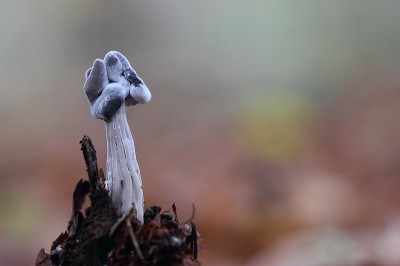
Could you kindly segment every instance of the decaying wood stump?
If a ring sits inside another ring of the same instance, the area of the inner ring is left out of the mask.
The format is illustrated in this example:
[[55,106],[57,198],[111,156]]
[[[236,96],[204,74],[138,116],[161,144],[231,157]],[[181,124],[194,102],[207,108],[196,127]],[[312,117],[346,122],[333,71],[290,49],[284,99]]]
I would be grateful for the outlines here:
[[[89,136],[84,136],[80,143],[87,169],[89,181],[80,180],[76,186],[73,196],[73,205],[71,218],[66,231],[62,233],[52,244],[49,255],[42,249],[38,254],[35,265],[39,266],[62,265],[109,265],[113,266],[122,265],[128,265],[137,266],[141,265],[190,266],[198,265],[197,258],[198,247],[197,242],[200,238],[195,225],[191,220],[180,225],[177,217],[175,204],[171,205],[173,210],[161,213],[161,207],[153,206],[147,209],[144,214],[144,225],[136,217],[136,211],[134,207],[118,218],[116,209],[112,204],[109,193],[105,188],[104,182],[105,178],[102,169],[98,170],[96,152]],[[86,209],[84,215],[81,211],[84,200],[88,193],[92,205]]]

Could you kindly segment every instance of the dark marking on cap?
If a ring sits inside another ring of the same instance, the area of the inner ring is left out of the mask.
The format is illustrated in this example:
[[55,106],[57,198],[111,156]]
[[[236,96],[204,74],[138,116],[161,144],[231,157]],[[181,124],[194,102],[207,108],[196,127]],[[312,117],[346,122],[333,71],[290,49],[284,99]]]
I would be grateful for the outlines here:
[[108,99],[107,101],[103,108],[103,113],[102,111],[105,120],[107,121],[111,120],[111,119],[116,112],[121,106],[123,102],[123,99],[119,97],[110,97],[109,101]]
[[144,83],[139,79],[138,78],[137,74],[133,71],[129,69],[124,72],[125,79],[126,78],[132,85],[133,83],[135,87],[139,86],[140,85]]

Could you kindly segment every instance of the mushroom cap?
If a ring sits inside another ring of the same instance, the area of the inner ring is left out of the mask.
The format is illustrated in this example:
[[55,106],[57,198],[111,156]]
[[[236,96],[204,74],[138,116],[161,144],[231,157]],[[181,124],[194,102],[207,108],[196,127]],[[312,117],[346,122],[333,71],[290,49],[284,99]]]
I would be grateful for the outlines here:
[[91,108],[91,114],[96,118],[102,119],[106,121],[110,120],[124,102],[126,106],[149,102],[151,98],[151,93],[141,78],[137,75],[135,71],[130,65],[129,61],[120,53],[116,51],[111,51],[106,54],[104,60],[96,59],[93,64],[92,68],[88,69],[85,74],[86,80],[84,86],[84,90]]

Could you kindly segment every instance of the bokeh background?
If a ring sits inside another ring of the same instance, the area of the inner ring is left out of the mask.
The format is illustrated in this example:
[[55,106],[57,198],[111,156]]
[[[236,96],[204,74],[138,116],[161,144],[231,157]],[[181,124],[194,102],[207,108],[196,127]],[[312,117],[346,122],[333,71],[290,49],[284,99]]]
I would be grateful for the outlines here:
[[195,221],[202,236],[200,259],[202,265],[289,266],[400,265],[400,1],[353,0],[349,1],[286,0],[266,1],[205,0],[201,1],[0,1],[0,265],[32,265],[42,246],[48,251],[53,240],[66,228],[70,214],[73,189],[78,180],[87,177],[79,143],[84,134],[91,136],[98,153],[99,166],[105,168],[106,146],[104,122],[92,118],[83,90],[84,74],[96,58],[102,58],[109,50],[118,50],[126,56],[153,93],[152,102],[127,109],[128,120],[134,137],[143,180],[146,206],[161,205],[166,211],[175,201],[180,221],[188,219],[192,213],[192,202],[196,207]]

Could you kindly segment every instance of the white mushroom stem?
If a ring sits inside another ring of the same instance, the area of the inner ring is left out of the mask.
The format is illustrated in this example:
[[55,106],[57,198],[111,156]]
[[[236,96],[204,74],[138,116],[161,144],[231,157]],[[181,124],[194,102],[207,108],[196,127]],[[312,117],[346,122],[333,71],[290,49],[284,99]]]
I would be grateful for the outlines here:
[[127,211],[134,205],[137,211],[137,217],[143,224],[143,197],[142,182],[139,167],[136,158],[134,142],[131,133],[126,117],[124,103],[109,121],[105,121],[107,144],[107,169],[106,188],[110,190],[110,195],[114,206],[118,208],[117,212],[120,214]]

